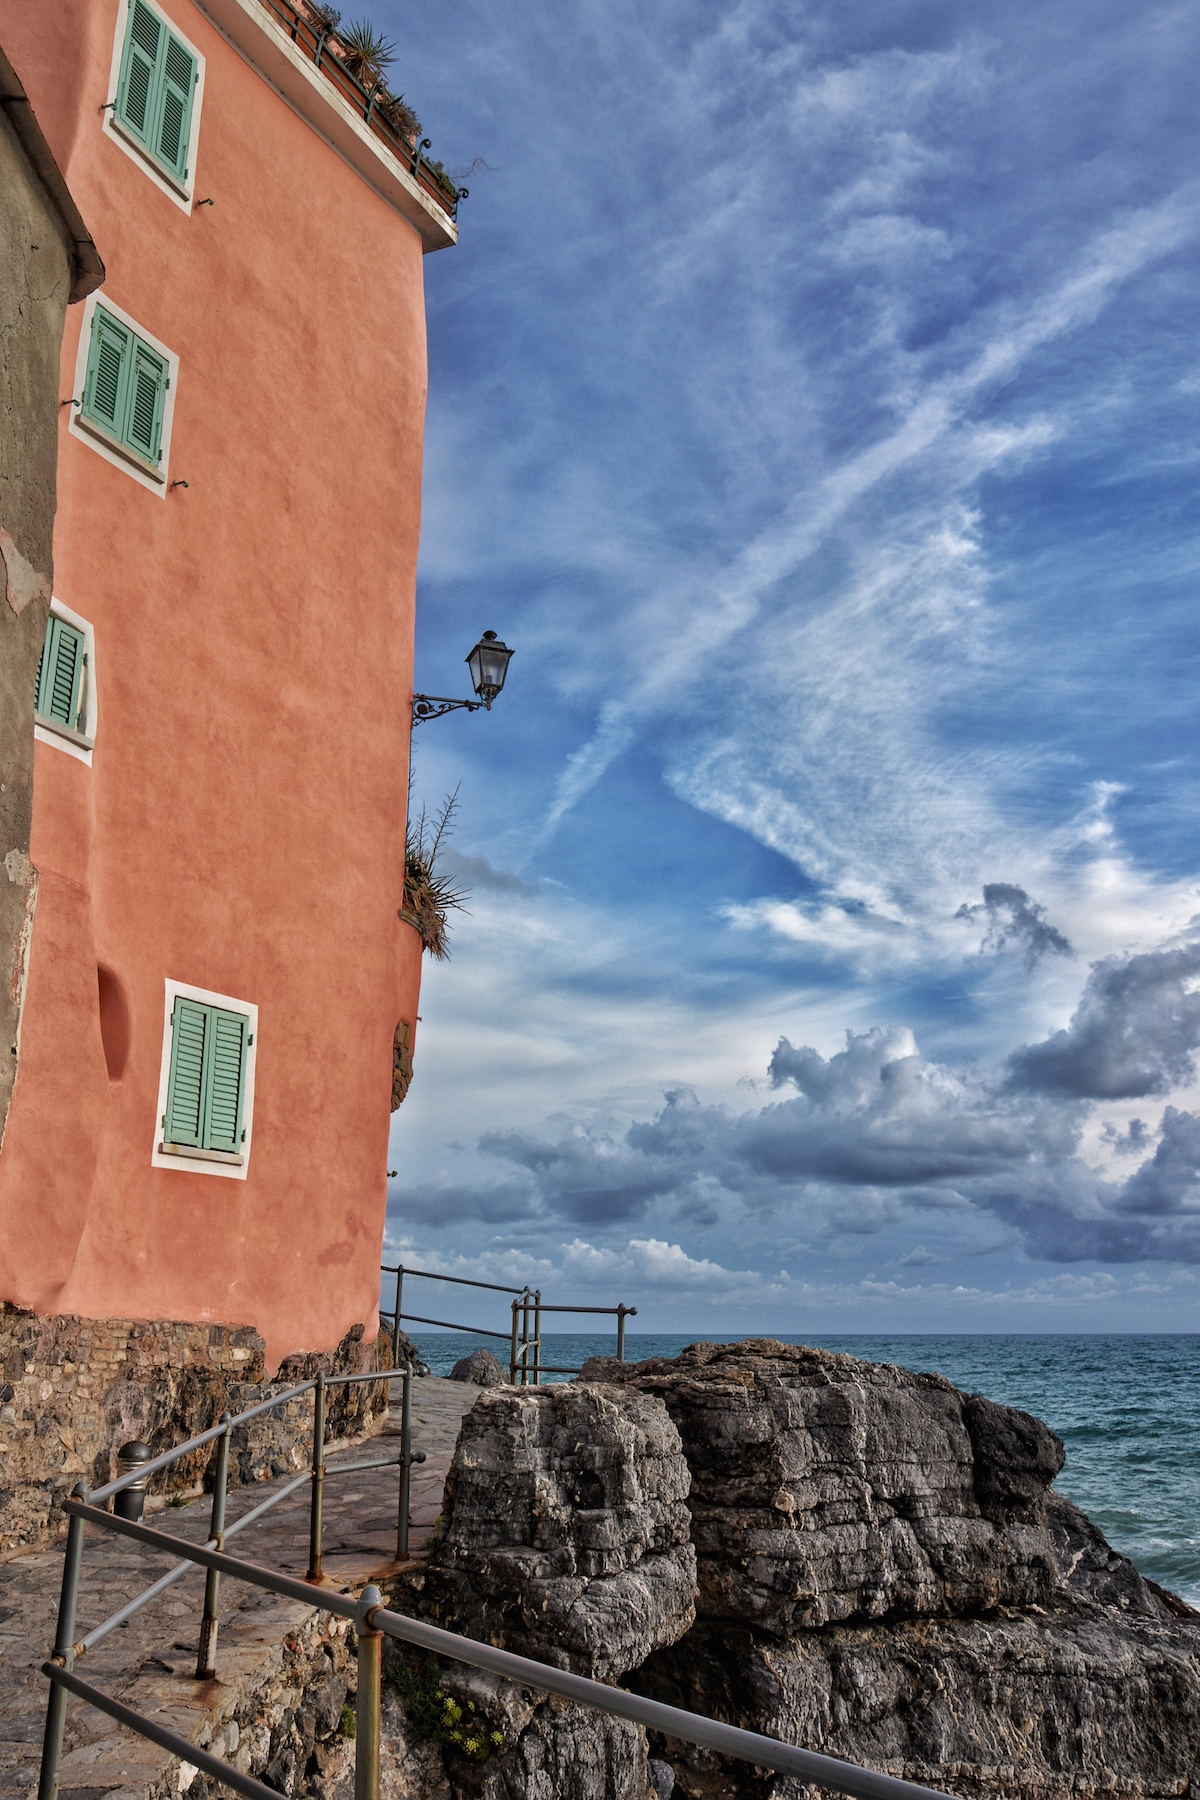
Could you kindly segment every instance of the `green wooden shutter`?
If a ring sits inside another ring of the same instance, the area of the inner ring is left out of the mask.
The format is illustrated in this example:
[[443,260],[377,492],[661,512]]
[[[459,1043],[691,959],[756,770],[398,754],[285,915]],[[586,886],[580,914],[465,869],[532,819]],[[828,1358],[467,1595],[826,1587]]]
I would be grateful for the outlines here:
[[165,360],[140,340],[134,339],[128,416],[121,434],[130,446],[153,463],[160,460],[161,435],[168,367]]
[[200,1148],[203,1140],[203,1111],[206,1065],[210,1058],[212,1008],[177,995],[172,1016],[172,1035],[167,1104],[164,1126],[165,1141]]
[[118,117],[147,147],[153,148],[151,136],[155,123],[160,85],[159,64],[164,30],[157,17],[141,0],[133,0],[129,14],[115,109]]
[[172,1019],[172,1037],[164,1136],[167,1143],[237,1154],[241,1149],[246,1057],[249,1016],[179,997],[175,1001]]
[[65,621],[51,614],[44,642],[35,701],[35,712],[71,728],[76,728],[85,658],[83,633]]
[[213,1047],[205,1147],[232,1153],[240,1151],[246,1041],[249,1021],[245,1015],[213,1008]]
[[186,179],[192,101],[197,75],[197,66],[193,57],[176,38],[168,32],[163,67],[158,112],[156,150],[159,159],[180,180]]
[[122,437],[127,409],[134,338],[132,332],[97,305],[93,314],[82,410],[85,415]]
[[49,652],[54,620],[51,614],[47,619],[46,630],[35,683],[34,702],[36,712],[42,712],[43,687],[49,662]]
[[169,367],[166,359],[99,305],[93,315],[82,411],[84,417],[104,427],[148,462],[159,463]]

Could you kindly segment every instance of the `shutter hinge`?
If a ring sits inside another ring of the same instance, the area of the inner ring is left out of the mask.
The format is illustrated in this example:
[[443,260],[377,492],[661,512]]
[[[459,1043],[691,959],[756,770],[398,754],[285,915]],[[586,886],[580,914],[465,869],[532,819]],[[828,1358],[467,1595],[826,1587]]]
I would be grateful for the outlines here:
[[247,1039],[247,1043],[248,1047],[254,1045],[254,1034],[250,1033]]
[[245,1143],[246,1133],[245,1127],[242,1129],[240,1142]]
[[163,1114],[161,1122],[164,1133],[166,1129],[166,1114]]
[[88,657],[86,651],[83,656],[83,666],[87,667],[88,661]]

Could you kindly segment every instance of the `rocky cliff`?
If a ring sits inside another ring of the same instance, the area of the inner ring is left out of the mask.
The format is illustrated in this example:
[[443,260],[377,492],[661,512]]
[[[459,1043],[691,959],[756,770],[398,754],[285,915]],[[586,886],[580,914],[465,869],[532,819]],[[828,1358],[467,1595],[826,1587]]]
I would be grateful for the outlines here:
[[[997,1796],[1172,1796],[1200,1792],[1200,1617],[1139,1575],[1053,1487],[1064,1449],[1042,1422],[925,1375],[762,1339],[731,1346],[694,1345],[676,1360],[622,1366],[597,1358],[572,1387],[485,1394],[463,1424],[437,1545],[408,1602],[442,1624],[683,1706],[958,1794]],[[503,1800],[643,1800],[670,1780],[648,1757],[665,1758],[683,1795],[790,1796],[795,1784],[682,1751],[601,1722],[475,1676],[445,1674],[442,1683],[500,1726],[504,1746],[483,1769],[445,1763],[452,1788]]]

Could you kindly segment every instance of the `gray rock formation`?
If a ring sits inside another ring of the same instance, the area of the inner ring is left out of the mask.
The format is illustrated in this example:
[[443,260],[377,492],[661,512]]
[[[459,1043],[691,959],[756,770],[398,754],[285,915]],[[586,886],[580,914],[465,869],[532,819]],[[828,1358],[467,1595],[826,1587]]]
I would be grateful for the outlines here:
[[[691,1507],[698,1562],[697,1624],[680,1642],[648,1656],[632,1683],[653,1696],[955,1793],[1003,1796],[1182,1795],[1200,1765],[1200,1618],[1137,1574],[1073,1505],[1050,1492],[1064,1455],[1054,1434],[1030,1416],[957,1391],[944,1380],[798,1347],[758,1341],[732,1346],[695,1345],[673,1362],[585,1369],[662,1400],[678,1428],[692,1475]],[[798,1793],[796,1784],[728,1771],[717,1780],[676,1757],[680,1789],[770,1795]]]
[[624,1365],[593,1359],[581,1380],[598,1371],[643,1393],[660,1395],[680,1432],[692,1477],[690,1501],[703,1615],[743,1622],[784,1638],[801,1628],[898,1616],[934,1616],[1044,1603],[1058,1579],[1053,1543],[1039,1509],[1040,1498],[1063,1463],[1062,1445],[1044,1425],[1029,1416],[959,1392],[940,1375],[921,1375],[810,1349],[761,1341],[732,1347],[694,1346],[674,1363]]
[[507,1373],[494,1354],[486,1348],[479,1348],[455,1362],[449,1379],[489,1388],[508,1385]]
[[430,1617],[460,1631],[600,1680],[617,1678],[687,1631],[694,1618],[695,1564],[687,1505],[688,1475],[676,1430],[659,1400],[636,1393],[564,1385],[550,1388],[487,1391],[464,1420],[445,1492],[442,1524],[425,1579],[423,1602]]
[[[407,1603],[452,1628],[762,1732],[952,1792],[997,1800],[1086,1800],[1100,1795],[1149,1800],[1200,1793],[1200,1617],[1140,1575],[1051,1484],[1063,1463],[1062,1444],[1034,1417],[955,1390],[945,1379],[758,1339],[735,1346],[694,1345],[676,1360],[629,1365],[594,1359],[575,1387],[485,1394],[466,1419],[448,1485],[443,1534]],[[697,1753],[462,1670],[442,1679],[502,1726],[505,1749],[479,1772],[444,1763],[452,1792],[505,1800],[652,1800],[671,1786],[687,1800],[793,1796],[798,1785]]]

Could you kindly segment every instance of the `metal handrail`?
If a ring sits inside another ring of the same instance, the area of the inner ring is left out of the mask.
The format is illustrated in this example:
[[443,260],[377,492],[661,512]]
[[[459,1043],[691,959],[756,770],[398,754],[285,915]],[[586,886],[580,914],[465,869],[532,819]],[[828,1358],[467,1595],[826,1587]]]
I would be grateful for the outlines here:
[[[311,1482],[309,1570],[305,1582],[289,1584],[291,1596],[311,1600],[311,1583],[320,1582],[325,1459],[325,1394],[327,1386],[394,1378],[396,1370],[325,1376],[323,1372],[235,1415],[224,1414],[218,1424],[90,1494],[81,1483],[67,1504],[68,1532],[53,1661],[59,1675],[68,1676],[75,1661],[196,1566],[208,1568],[195,1671],[199,1679],[215,1678],[221,1552],[226,1541],[306,1482]],[[143,1492],[149,1475],[215,1440],[217,1449],[208,1544],[202,1547],[154,1532],[151,1540],[184,1553],[181,1563],[77,1643],[74,1634],[83,1547],[82,1504],[87,1517],[119,1531],[132,1524],[135,1534],[144,1529],[133,1520],[102,1511],[94,1504],[138,1486]],[[229,1449],[234,1429],[263,1413],[284,1406],[310,1390],[314,1391],[312,1467],[230,1526],[225,1526]],[[55,1675],[48,1702],[38,1800],[55,1800],[62,1750],[67,1687],[126,1722],[135,1717],[75,1678],[60,1680]],[[330,1467],[329,1474],[398,1466],[400,1470],[396,1561],[408,1557],[412,1466],[425,1461],[425,1454],[411,1449],[411,1362],[403,1370],[400,1456]],[[171,1749],[186,1741],[154,1727],[143,1734]],[[253,1783],[239,1790],[257,1796],[271,1791]]]
[[[541,1315],[546,1312],[616,1316],[616,1361],[624,1362],[625,1318],[636,1316],[637,1307],[554,1304],[542,1302],[540,1289],[519,1288],[398,1265],[380,1265],[381,1274],[396,1277],[394,1304],[390,1311],[384,1310],[380,1293],[380,1319],[391,1319],[394,1360],[398,1362],[402,1320],[510,1341],[509,1378],[511,1386],[539,1385],[542,1373],[579,1374],[579,1369],[563,1365],[544,1365],[541,1360]],[[512,1295],[510,1332],[505,1333],[428,1316],[411,1314],[402,1310],[403,1284],[405,1275]]]
[[406,1274],[419,1278],[430,1279],[522,1296],[529,1291],[527,1284],[521,1287],[516,1287],[480,1281],[473,1278],[466,1278],[416,1269],[406,1265],[381,1265],[381,1272],[389,1274]]
[[[133,1521],[101,1511],[84,1499],[71,1499],[64,1507],[71,1521],[58,1634],[63,1637],[64,1611],[73,1616],[85,1522],[176,1555],[182,1550],[208,1570],[355,1621],[358,1659],[356,1755],[356,1800],[378,1800],[381,1715],[381,1638],[385,1635],[529,1687],[565,1698],[681,1741],[861,1800],[951,1800],[945,1793],[641,1696],[386,1610],[379,1588],[368,1584],[358,1600],[327,1590],[317,1600],[306,1583],[204,1546],[200,1548]],[[56,1800],[58,1763],[51,1740],[51,1715],[56,1699],[68,1691],[253,1800],[270,1800],[272,1790],[74,1676],[63,1655],[41,1665],[52,1686],[38,1800]]]

